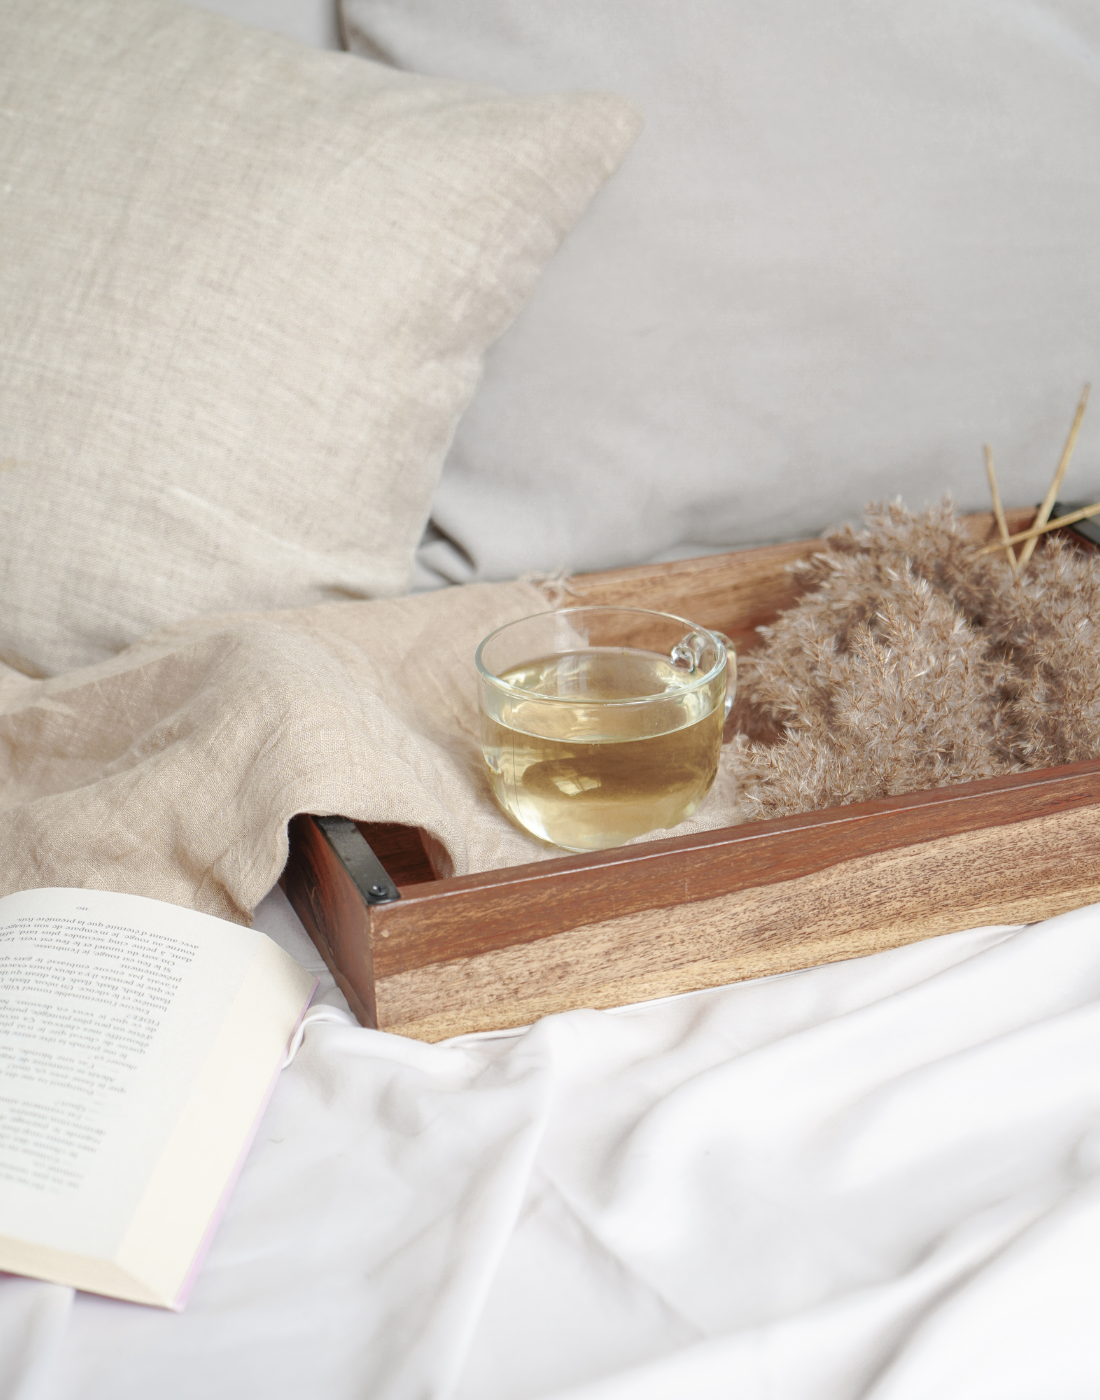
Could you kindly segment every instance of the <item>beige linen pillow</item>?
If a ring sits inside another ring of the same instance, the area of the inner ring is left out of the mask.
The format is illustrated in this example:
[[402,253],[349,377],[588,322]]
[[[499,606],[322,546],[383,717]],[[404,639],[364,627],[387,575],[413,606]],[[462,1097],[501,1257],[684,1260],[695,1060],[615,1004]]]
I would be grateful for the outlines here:
[[[1019,506],[1040,499],[1057,462],[1083,381],[1100,376],[1100,7],[1092,0],[921,0],[490,0],[342,0],[349,44],[409,70],[535,92],[552,87],[609,88],[637,102],[646,124],[635,151],[550,268],[524,311],[488,355],[484,383],[458,429],[432,512],[442,536],[422,552],[446,577],[506,577],[519,568],[606,567],[692,544],[714,546],[810,533],[900,492],[916,507],[951,488],[965,508],[989,508],[981,444],[993,442],[1006,501]],[[1089,412],[1073,466],[1074,499],[1087,499],[1100,481],[1100,411]]]
[[479,377],[482,352],[513,318],[551,254],[634,139],[638,118],[622,100],[594,94],[521,98],[456,83],[413,78],[345,55],[322,53],[167,0],[4,0],[0,23],[0,659],[29,672],[53,673],[107,656],[156,626],[195,613],[401,593],[406,587],[444,452]]

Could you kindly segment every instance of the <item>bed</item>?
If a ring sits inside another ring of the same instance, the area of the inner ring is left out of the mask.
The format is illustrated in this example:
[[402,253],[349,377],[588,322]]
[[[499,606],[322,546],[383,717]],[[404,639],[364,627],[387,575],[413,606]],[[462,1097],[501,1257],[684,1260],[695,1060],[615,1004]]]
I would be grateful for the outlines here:
[[[281,734],[331,760],[344,741],[335,709],[312,731],[298,722],[324,617],[352,618],[376,596],[408,622],[437,588],[488,612],[524,597],[523,569],[598,568],[799,535],[894,489],[986,505],[959,462],[988,435],[1004,443],[1006,497],[1023,505],[1096,358],[1100,294],[1091,244],[1100,175],[1089,138],[1100,97],[1096,20],[1087,6],[931,8],[919,21],[896,7],[865,43],[827,6],[796,43],[797,6],[770,24],[762,7],[697,5],[668,41],[666,70],[648,60],[672,22],[662,5],[646,5],[627,43],[611,3],[547,16],[521,6],[345,0],[342,33],[359,57],[308,51],[338,42],[328,6],[211,5],[249,24],[293,31],[286,42],[156,0],[17,3],[8,21],[22,46],[3,72],[8,111],[65,110],[55,167],[21,159],[26,140],[0,148],[24,203],[7,222],[1,506],[9,523],[0,660],[8,772],[3,841],[15,885],[104,881],[257,923],[321,981],[186,1312],[170,1315],[8,1275],[0,1280],[0,1394],[9,1400],[265,1395],[493,1400],[638,1400],[676,1395],[828,1400],[1093,1395],[1100,1384],[1093,1320],[1100,1294],[1100,906],[1026,927],[978,928],[855,960],[610,1011],[572,1010],[522,1030],[427,1044],[359,1027],[277,884],[288,812],[354,801],[322,768],[247,780]],[[825,134],[785,206],[774,201],[805,110],[744,156],[732,194],[719,158],[732,130],[760,133],[777,84],[788,94],[812,77]],[[248,728],[226,785],[173,786],[159,756]],[[706,187],[707,208],[683,208],[616,260],[635,211],[636,184]],[[725,296],[738,318],[707,330],[708,364],[752,330],[758,354],[730,361],[721,383],[692,372],[691,349]],[[166,224],[144,219],[156,199],[195,215],[199,234],[171,246],[184,280],[160,279]],[[696,310],[661,338],[670,271],[703,223],[705,236],[678,292]],[[200,708],[231,673],[258,698],[246,724]],[[876,236],[853,244],[850,223],[821,224],[839,189],[864,192],[853,217]],[[698,47],[726,54],[746,81],[737,110]],[[118,206],[119,153],[147,140],[133,199]],[[81,208],[58,201],[89,113]],[[676,163],[662,103],[700,137]],[[361,128],[388,183],[362,184]],[[459,162],[436,158],[441,131],[465,141]],[[812,168],[845,131],[856,154]],[[845,79],[844,56],[876,76],[864,87]],[[1093,467],[1098,438],[1089,426],[1078,459]],[[223,833],[255,812],[248,842]],[[323,662],[345,659],[350,622]],[[724,249],[736,275],[714,283]]]

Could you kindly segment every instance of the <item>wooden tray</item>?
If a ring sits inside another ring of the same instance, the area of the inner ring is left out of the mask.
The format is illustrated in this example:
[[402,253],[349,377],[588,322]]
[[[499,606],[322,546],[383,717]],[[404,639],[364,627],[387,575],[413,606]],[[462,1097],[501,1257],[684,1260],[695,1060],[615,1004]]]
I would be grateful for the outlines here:
[[[527,1024],[544,1014],[580,1006],[607,1007],[843,959],[982,924],[1035,921],[1100,899],[1100,760],[951,787],[458,878],[437,878],[428,847],[416,830],[302,815],[293,820],[284,889],[362,1024],[434,1042],[454,1034]],[[643,606],[671,611],[725,631],[743,652],[760,641],[754,630],[793,602],[797,591],[785,565],[820,548],[819,541],[804,541],[672,564],[581,576],[570,581],[578,601]],[[372,848],[400,889],[399,901],[375,903]],[[967,523],[976,536],[992,537],[992,519],[976,515]],[[1010,512],[1010,529],[1025,528],[1033,511]]]

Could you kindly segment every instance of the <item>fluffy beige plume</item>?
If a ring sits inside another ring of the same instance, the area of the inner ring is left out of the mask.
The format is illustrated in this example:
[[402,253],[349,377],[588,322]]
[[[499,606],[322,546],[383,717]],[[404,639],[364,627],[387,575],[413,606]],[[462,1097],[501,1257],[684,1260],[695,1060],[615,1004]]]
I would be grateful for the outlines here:
[[1026,575],[1016,575],[1002,554],[985,556],[963,533],[949,501],[918,515],[897,504],[869,509],[866,530],[843,529],[824,538],[822,551],[799,568],[806,591],[799,603],[764,632],[765,646],[742,660],[739,711],[743,733],[727,758],[742,784],[744,818],[773,817],[1100,755],[1100,672],[1093,619],[1100,615],[1100,560],[1057,539],[1045,544]]

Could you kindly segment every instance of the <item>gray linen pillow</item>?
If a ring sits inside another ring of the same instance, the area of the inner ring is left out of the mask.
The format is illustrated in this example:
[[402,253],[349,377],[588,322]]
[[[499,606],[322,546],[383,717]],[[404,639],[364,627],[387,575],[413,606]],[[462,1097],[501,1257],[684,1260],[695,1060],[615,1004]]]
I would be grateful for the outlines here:
[[[458,429],[432,513],[443,536],[422,553],[448,577],[505,577],[522,568],[597,567],[641,559],[689,543],[714,546],[810,533],[900,491],[916,506],[952,488],[966,508],[989,508],[981,444],[993,442],[1009,504],[1039,500],[1060,454],[1082,383],[1100,374],[1100,8],[1091,0],[992,3],[988,0],[578,0],[341,0],[351,47],[385,55],[402,68],[533,92],[552,87],[609,87],[638,103],[647,124],[634,152],[554,263],[513,327],[488,354],[484,384]],[[1090,411],[1074,464],[1078,500],[1100,481],[1100,412]]]
[[168,0],[7,0],[0,10],[0,660],[30,673],[53,673],[107,656],[156,626],[194,613],[402,593],[446,449],[480,374],[482,352],[514,317],[544,265],[636,136],[638,117],[621,99],[593,94],[521,98],[456,83],[413,78],[342,54],[324,54]]

